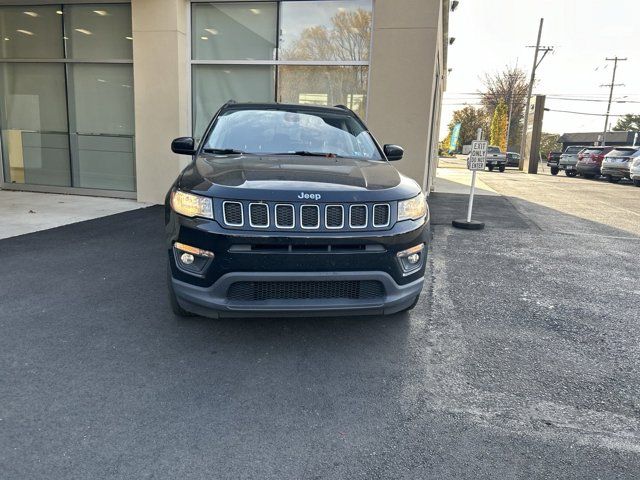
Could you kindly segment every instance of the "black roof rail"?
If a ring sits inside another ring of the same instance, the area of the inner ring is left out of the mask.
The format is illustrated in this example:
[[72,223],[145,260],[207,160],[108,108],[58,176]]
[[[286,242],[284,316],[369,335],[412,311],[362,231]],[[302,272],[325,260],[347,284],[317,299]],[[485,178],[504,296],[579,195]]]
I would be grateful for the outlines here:
[[229,105],[232,105],[237,103],[237,101],[233,99],[229,99],[228,101],[224,103],[223,107],[225,107]]
[[338,108],[350,111],[352,110],[347,107],[347,106],[340,104],[333,106],[336,108]]

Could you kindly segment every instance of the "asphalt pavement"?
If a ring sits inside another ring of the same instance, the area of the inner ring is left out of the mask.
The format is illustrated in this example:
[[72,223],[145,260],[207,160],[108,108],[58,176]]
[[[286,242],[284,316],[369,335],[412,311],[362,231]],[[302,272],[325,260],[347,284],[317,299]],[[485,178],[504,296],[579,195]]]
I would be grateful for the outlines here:
[[463,215],[467,199],[459,194],[432,194],[433,236],[426,287],[417,308],[409,314],[368,318],[177,319],[171,313],[165,291],[162,208],[151,207],[0,241],[0,477],[10,479],[104,478],[257,479],[639,478],[640,474],[640,346],[638,257],[640,238],[628,229],[619,229],[509,195],[479,196],[475,213],[488,223],[483,232],[458,231],[449,226],[452,218]]

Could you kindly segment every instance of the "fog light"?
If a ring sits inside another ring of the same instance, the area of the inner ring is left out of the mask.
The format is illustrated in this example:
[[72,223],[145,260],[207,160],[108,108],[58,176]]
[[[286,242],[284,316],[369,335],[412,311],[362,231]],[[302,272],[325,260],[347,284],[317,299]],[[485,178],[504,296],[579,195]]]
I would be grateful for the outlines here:
[[415,264],[419,262],[420,258],[420,255],[416,253],[415,253],[406,257],[408,262],[411,264]]
[[397,253],[397,257],[404,276],[414,273],[422,267],[424,263],[424,243]]
[[189,253],[183,253],[180,257],[181,262],[186,265],[191,265],[194,261],[195,260],[193,255]]

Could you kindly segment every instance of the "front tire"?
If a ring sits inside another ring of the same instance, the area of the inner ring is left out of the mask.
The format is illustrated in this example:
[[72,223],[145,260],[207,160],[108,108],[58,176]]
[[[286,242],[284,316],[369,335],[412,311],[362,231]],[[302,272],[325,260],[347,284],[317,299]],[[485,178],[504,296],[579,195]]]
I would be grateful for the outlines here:
[[565,175],[568,177],[576,177],[578,172],[574,171],[565,170]]
[[633,179],[633,183],[636,187],[640,187],[640,179]]
[[490,172],[492,172],[494,170],[494,166],[492,165],[488,165],[487,167]]
[[608,182],[612,183],[616,183],[620,182],[621,179],[617,177],[614,177],[610,175],[607,175],[606,178]]
[[551,175],[555,176],[556,175],[559,173],[559,168],[557,167],[551,167]]
[[184,318],[189,317],[193,317],[194,314],[183,309],[179,304],[174,290],[173,289],[171,279],[172,279],[171,270],[170,266],[168,264],[167,269],[167,279],[168,295],[171,308],[173,312],[176,316]]
[[499,165],[499,172],[505,172],[506,167],[505,165],[501,165],[500,167]]

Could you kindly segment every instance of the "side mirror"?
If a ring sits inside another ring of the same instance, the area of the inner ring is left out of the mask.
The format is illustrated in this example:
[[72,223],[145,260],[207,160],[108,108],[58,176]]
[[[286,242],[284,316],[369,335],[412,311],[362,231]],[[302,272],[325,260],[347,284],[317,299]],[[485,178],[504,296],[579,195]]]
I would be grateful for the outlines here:
[[174,153],[179,154],[188,155],[192,155],[196,152],[195,146],[195,142],[194,138],[190,137],[181,137],[173,140],[171,144],[171,149]]
[[403,148],[397,145],[390,144],[386,144],[383,148],[385,155],[389,161],[393,161],[402,159],[404,152]]

